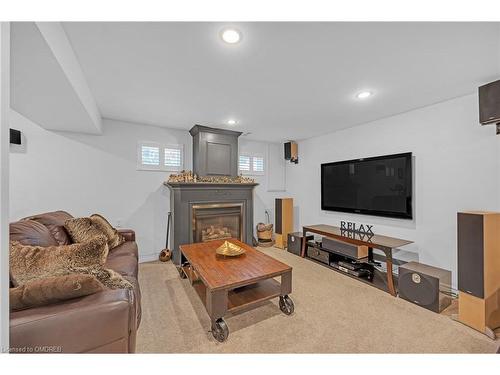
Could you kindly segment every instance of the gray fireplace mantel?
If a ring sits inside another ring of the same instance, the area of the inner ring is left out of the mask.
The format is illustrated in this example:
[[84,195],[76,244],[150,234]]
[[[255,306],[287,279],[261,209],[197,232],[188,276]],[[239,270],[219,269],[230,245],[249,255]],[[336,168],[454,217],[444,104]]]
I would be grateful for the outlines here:
[[186,183],[166,182],[164,183],[170,190],[170,209],[172,212],[171,235],[172,240],[172,261],[176,266],[180,266],[181,259],[178,245],[192,243],[193,228],[192,206],[201,203],[222,203],[235,202],[242,203],[244,208],[244,215],[245,237],[243,241],[252,246],[253,230],[253,190],[257,183],[248,184],[236,183],[231,184],[219,183]]
[[220,129],[199,125],[194,125],[189,132],[193,138],[193,172],[199,176],[237,176],[238,172],[238,137],[243,133],[225,129]]

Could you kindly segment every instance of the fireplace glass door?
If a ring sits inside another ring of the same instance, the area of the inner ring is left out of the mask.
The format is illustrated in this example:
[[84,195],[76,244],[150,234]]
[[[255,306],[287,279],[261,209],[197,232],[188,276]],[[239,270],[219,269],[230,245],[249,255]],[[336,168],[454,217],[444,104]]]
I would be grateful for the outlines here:
[[192,206],[193,228],[193,242],[204,242],[223,239],[235,238],[243,241],[243,203],[218,203],[213,204],[198,204]]

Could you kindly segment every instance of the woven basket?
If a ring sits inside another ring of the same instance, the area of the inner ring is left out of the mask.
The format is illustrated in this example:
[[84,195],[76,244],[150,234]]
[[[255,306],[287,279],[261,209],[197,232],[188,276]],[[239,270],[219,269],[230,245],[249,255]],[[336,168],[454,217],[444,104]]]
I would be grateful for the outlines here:
[[266,231],[258,232],[257,235],[259,240],[271,240],[272,238],[273,231],[272,230],[268,230]]
[[273,229],[273,224],[268,224],[260,223],[258,224],[257,225],[257,236],[259,240],[270,240],[272,239]]
[[275,242],[274,240],[259,240],[258,242],[258,246],[261,247],[270,247],[274,246]]

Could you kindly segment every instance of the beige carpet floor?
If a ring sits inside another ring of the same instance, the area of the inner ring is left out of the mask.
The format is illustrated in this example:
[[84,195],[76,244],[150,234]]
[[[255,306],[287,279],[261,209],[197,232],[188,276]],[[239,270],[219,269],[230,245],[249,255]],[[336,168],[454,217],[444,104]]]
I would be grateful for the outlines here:
[[276,248],[259,248],[264,252],[288,264],[293,267],[293,291],[291,295],[295,304],[295,313],[289,317],[280,312],[276,299],[268,302],[256,309],[225,318],[231,334],[225,343],[216,342],[209,331],[210,321],[202,303],[188,281],[181,279],[172,263],[151,262],[140,264],[140,282],[142,293],[142,322],[138,332],[137,353],[494,353],[500,344],[499,340],[495,341],[451,319],[448,313],[436,314],[321,266]]

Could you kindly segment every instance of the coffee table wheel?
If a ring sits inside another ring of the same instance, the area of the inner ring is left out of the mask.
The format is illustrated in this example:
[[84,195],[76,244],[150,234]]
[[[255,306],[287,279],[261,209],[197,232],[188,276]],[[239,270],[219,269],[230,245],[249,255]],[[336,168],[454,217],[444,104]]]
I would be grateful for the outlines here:
[[181,279],[186,279],[187,277],[183,269],[182,270],[182,266],[177,268],[179,275]]
[[294,311],[294,304],[291,298],[287,295],[283,296],[280,296],[279,303],[280,310],[285,314],[287,315],[291,315]]
[[212,334],[215,339],[220,342],[224,342],[227,338],[229,334],[229,330],[227,325],[225,321],[221,318],[218,318],[212,325]]

